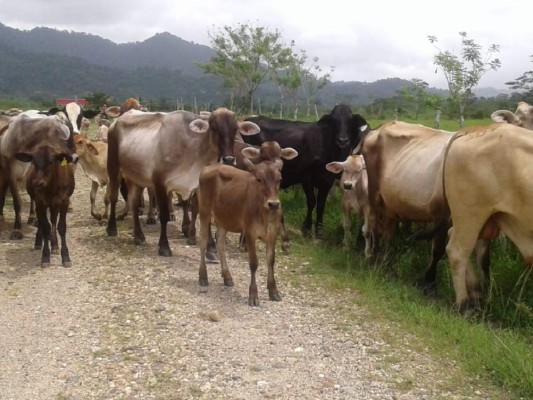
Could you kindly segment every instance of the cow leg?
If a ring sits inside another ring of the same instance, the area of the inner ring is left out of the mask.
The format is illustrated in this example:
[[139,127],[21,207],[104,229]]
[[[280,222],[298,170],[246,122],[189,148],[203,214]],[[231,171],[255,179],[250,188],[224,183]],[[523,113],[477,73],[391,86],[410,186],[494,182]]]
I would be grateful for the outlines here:
[[347,251],[349,250],[349,241],[351,225],[351,216],[350,207],[347,203],[343,205],[342,219],[343,231],[344,229],[343,246],[344,250]]
[[[191,228],[191,219],[189,215],[190,204],[191,198],[187,199],[189,200],[180,200],[178,204],[181,206],[183,214],[182,222],[181,227],[182,234],[188,239],[190,235],[189,232]],[[189,240],[187,242],[187,243],[193,245],[197,243],[190,243]]]
[[461,221],[454,221],[454,226],[446,249],[450,266],[452,273],[452,279],[454,286],[456,298],[456,304],[460,313],[464,315],[470,307],[470,301],[476,299],[471,299],[469,294],[476,285],[476,280],[469,257],[476,245],[478,235],[483,225],[484,221],[478,225],[470,222],[468,226],[464,225]]
[[246,234],[245,236],[247,243],[249,263],[251,277],[249,289],[249,293],[248,306],[259,306],[260,304],[258,296],[257,286],[256,279],[256,273],[258,266],[258,259],[256,249],[256,239]]
[[[57,255],[59,254],[59,248],[57,236],[57,230],[58,208],[54,206],[50,207],[50,214],[51,230],[50,237],[51,249],[51,253]],[[68,206],[67,204],[67,208],[68,210]]]
[[280,227],[282,244],[282,250],[286,255],[290,254],[290,245],[288,232],[284,224],[284,217],[282,213],[281,219],[281,223]]
[[12,179],[10,179],[9,189],[10,189],[12,195],[15,214],[15,218],[13,230],[10,236],[10,240],[19,240],[23,238],[21,218],[21,204],[22,200],[18,188],[17,183]]
[[107,220],[109,215],[109,196],[106,189],[106,193],[104,195],[104,202],[105,210],[103,215],[102,216],[102,220]]
[[269,294],[269,299],[273,301],[281,301],[282,299],[278,292],[274,274],[275,258],[275,249],[276,241],[278,234],[277,230],[274,230],[274,232],[269,234],[266,241],[266,258],[268,271],[267,276],[267,287]]
[[133,211],[133,217],[134,229],[133,233],[135,245],[142,245],[146,243],[145,237],[142,230],[139,217],[140,209],[139,205],[140,201],[143,191],[140,187],[132,183],[129,186],[129,191],[128,200],[130,204],[130,207]]
[[66,238],[66,219],[68,208],[68,202],[63,203],[65,204],[61,204],[60,209],[59,220],[57,228],[61,239],[61,255],[62,263],[63,267],[67,268],[71,267],[71,262],[67,245]]
[[367,205],[362,213],[364,220],[362,228],[362,233],[365,240],[365,247],[364,251],[366,259],[371,258],[374,245],[374,236],[372,230],[370,229],[369,216],[370,212]]
[[221,267],[221,272],[225,286],[234,286],[233,280],[228,266],[226,255],[226,230],[222,229],[223,228],[218,227],[216,233],[216,245],[219,255]]
[[[124,220],[127,215],[129,211],[128,198],[128,188],[126,183],[124,179],[121,179],[119,189],[123,199],[124,199],[124,207],[121,214],[116,218],[119,220]],[[108,198],[109,200],[109,195]]]
[[200,219],[200,233],[199,240],[200,258],[201,256],[199,271],[199,292],[207,292],[208,280],[206,261],[206,253],[208,245],[208,238],[210,221],[211,217],[210,204],[204,204],[199,213]]
[[[117,166],[115,169],[114,163],[108,162],[108,167],[109,181],[107,186],[107,190],[109,198],[110,206],[110,212],[106,230],[109,237],[110,236],[117,236],[116,217],[116,204],[118,200],[119,181],[119,171]],[[107,149],[109,153],[112,149]],[[118,156],[117,158],[117,164],[118,162]]]
[[156,216],[157,211],[156,210],[156,203],[155,194],[153,190],[149,189],[147,190],[148,194],[149,202],[147,217],[146,220],[146,224],[149,225],[154,225],[157,223]]
[[482,272],[482,286],[485,292],[489,290],[490,284],[490,241],[483,239],[478,239],[475,246],[477,264]]
[[30,198],[30,209],[28,218],[27,223],[28,225],[32,225],[35,223],[36,219],[35,206],[35,202],[33,198]]
[[39,225],[38,229],[42,232],[43,244],[42,248],[41,267],[46,268],[50,266],[50,249],[49,245],[50,235],[50,224],[47,217],[46,208],[41,204],[36,204],[37,212],[37,216]]
[[317,238],[320,237],[323,224],[323,217],[326,203],[328,194],[332,185],[320,185],[318,188],[316,208],[317,213],[316,216],[315,234]]
[[316,203],[316,199],[313,186],[310,182],[306,182],[301,184],[302,186],[306,197],[307,209],[307,214],[305,219],[302,225],[301,230],[303,236],[306,237],[310,236],[312,228],[312,221],[313,211],[315,207]]
[[438,263],[442,258],[446,250],[446,242],[448,227],[446,223],[441,223],[436,230],[433,238],[432,245],[432,256],[431,263],[427,270],[426,270],[423,287],[423,293],[427,295],[436,295],[436,283],[437,267]]
[[92,181],[90,195],[91,215],[94,219],[100,220],[102,219],[102,215],[98,213],[96,213],[95,208],[96,210],[95,204],[97,193],[99,186],[98,182],[94,181]]
[[7,197],[8,184],[6,179],[2,177],[2,174],[0,174],[0,231],[5,230],[5,225],[4,210],[6,195]]
[[173,192],[169,192],[168,197],[169,216],[169,217],[171,221],[175,221],[176,219],[175,211],[174,209],[173,202],[174,196]]
[[160,234],[158,255],[168,257],[173,256],[169,246],[167,234],[167,225],[169,221],[169,216],[168,193],[166,188],[163,183],[158,183],[155,187],[155,193],[159,210],[159,216],[161,228]]
[[[194,192],[187,201],[188,207],[191,211],[191,215],[190,222],[188,230],[187,239],[187,243],[190,245],[196,245],[196,222],[199,212],[199,207],[198,198],[197,194]],[[208,239],[206,252],[205,256],[208,263],[213,263],[215,264],[219,262],[217,255],[217,250],[215,241],[212,232],[212,228],[209,222],[208,233]],[[185,209],[184,214],[185,216]]]

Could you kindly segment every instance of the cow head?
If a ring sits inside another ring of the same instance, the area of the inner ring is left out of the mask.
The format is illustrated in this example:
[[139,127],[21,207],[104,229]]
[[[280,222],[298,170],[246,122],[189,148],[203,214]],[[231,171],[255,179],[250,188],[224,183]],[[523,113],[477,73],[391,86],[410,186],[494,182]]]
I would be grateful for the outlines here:
[[508,110],[500,110],[496,111],[491,114],[491,119],[496,122],[503,122],[508,123],[522,127],[528,129],[533,130],[533,106],[532,106],[525,102],[519,102],[517,108],[516,112],[514,114]]
[[350,107],[344,104],[337,104],[330,113],[325,115],[319,120],[318,124],[324,124],[328,126],[328,131],[333,133],[335,144],[341,151],[345,158],[355,146],[357,146],[365,133],[369,132],[368,123],[358,114],[353,115]]
[[[299,153],[294,149],[289,147],[282,150],[277,142],[265,142],[261,147],[266,143],[266,147],[275,148],[279,148],[279,157],[275,157],[270,160],[264,160],[259,163],[254,165],[250,165],[249,171],[255,178],[260,188],[264,200],[263,207],[271,211],[277,211],[280,207],[279,193],[281,178],[281,170],[283,166],[282,159],[290,160],[296,157]],[[253,160],[261,156],[261,150],[254,147],[247,147],[242,150],[242,154],[249,159]]]
[[340,185],[342,189],[347,191],[355,188],[357,183],[361,178],[363,172],[366,168],[366,165],[363,156],[359,155],[351,154],[345,161],[341,162],[331,162],[326,165],[326,169],[331,172],[337,174],[342,172],[340,180]]
[[88,142],[85,136],[83,135],[75,135],[74,137],[74,141],[76,148],[76,152],[81,159],[85,156],[86,152],[92,153],[94,155],[98,155],[99,153],[92,143]]
[[73,162],[73,157],[67,153],[50,146],[41,146],[32,152],[22,152],[15,155],[16,159],[23,162],[31,162],[35,170],[35,175],[31,183],[35,191],[41,191],[48,187],[57,180],[57,167],[66,168],[69,163]]
[[219,108],[210,114],[208,121],[201,117],[196,119],[189,124],[189,128],[195,132],[202,133],[207,132],[212,146],[217,152],[217,158],[218,162],[229,165],[235,165],[235,158],[233,150],[233,145],[238,134],[247,136],[257,134],[260,130],[259,126],[254,123],[247,121],[237,121],[233,112],[225,108]]

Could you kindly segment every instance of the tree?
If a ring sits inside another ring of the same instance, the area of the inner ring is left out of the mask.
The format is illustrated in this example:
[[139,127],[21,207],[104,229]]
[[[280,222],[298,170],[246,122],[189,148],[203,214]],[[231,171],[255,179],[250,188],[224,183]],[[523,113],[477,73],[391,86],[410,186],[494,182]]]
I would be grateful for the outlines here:
[[255,27],[249,24],[238,24],[237,27],[225,26],[214,33],[209,34],[215,54],[211,59],[209,64],[197,64],[204,72],[220,76],[223,80],[224,86],[229,88],[235,94],[243,100],[243,109],[248,101],[249,111],[253,114],[253,107],[254,93],[259,86],[270,79],[273,71],[286,68],[286,61],[291,59],[291,49],[281,42],[281,33],[278,29],[272,32],[263,27]]
[[318,63],[319,57],[313,57],[310,61],[305,50],[301,50],[301,55],[299,61],[302,86],[302,90],[306,101],[307,111],[307,116],[310,117],[311,108],[314,107],[316,116],[318,119],[318,113],[316,107],[316,93],[327,84],[330,82],[331,75],[334,70],[333,66],[330,67],[330,72],[323,72]]
[[[533,70],[525,72],[519,77],[513,81],[507,82],[506,85],[510,86],[511,89],[515,90],[519,90],[520,97],[522,98],[522,101],[531,102],[533,101]],[[531,57],[533,63],[533,55],[529,56]]]
[[460,127],[464,127],[464,112],[467,102],[473,95],[473,90],[477,85],[482,76],[489,70],[495,71],[501,67],[501,61],[497,58],[493,58],[495,53],[499,53],[499,45],[493,44],[489,47],[484,56],[482,54],[482,47],[472,39],[469,39],[466,32],[460,32],[461,40],[461,51],[459,56],[448,50],[444,51],[436,46],[437,40],[436,36],[428,36],[429,40],[439,52],[434,57],[434,64],[440,67],[445,76],[448,85],[449,93],[449,102],[453,110],[459,113]]

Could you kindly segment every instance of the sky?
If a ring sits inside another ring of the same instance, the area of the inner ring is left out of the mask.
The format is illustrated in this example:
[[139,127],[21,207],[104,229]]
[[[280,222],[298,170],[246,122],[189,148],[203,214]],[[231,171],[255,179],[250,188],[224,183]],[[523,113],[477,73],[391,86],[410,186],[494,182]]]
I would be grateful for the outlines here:
[[[382,1],[334,0],[325,1],[299,0],[150,0],[142,1],[120,0],[24,0],[24,6],[12,0],[0,0],[0,22],[10,27],[22,30],[44,27],[94,34],[117,43],[143,41],[157,33],[168,32],[190,42],[211,46],[211,37],[225,26],[243,24],[281,31],[282,41],[289,45],[293,40],[295,51],[305,50],[309,58],[318,57],[318,63],[325,73],[333,67],[332,80],[371,82],[381,79],[397,77],[409,80],[415,78],[425,80],[431,87],[448,88],[444,75],[434,64],[434,56],[439,50],[448,50],[460,56],[461,40],[459,32],[466,32],[469,38],[482,46],[482,55],[493,44],[499,45],[500,52],[496,54],[503,66],[497,71],[489,71],[481,78],[478,87],[509,88],[504,84],[533,69],[533,22],[533,1],[508,2],[499,0],[456,0],[436,1],[422,0]],[[438,38],[437,47],[429,42],[428,34]]]

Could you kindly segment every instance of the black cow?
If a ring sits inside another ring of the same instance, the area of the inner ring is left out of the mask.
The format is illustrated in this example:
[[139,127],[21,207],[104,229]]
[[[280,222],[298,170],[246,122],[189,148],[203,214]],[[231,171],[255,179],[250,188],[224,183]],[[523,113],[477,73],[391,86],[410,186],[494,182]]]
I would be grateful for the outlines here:
[[[349,106],[342,104],[335,106],[331,112],[325,115],[317,122],[309,122],[291,121],[267,118],[263,116],[246,118],[250,121],[254,122],[261,128],[261,132],[254,138],[250,136],[243,139],[249,144],[258,145],[265,141],[277,141],[282,148],[291,147],[297,151],[299,156],[291,160],[285,161],[283,166],[281,187],[286,188],[297,184],[301,184],[307,198],[307,215],[301,228],[304,236],[310,235],[312,228],[312,216],[315,205],[317,209],[315,231],[317,235],[322,226],[323,216],[327,196],[335,180],[336,175],[326,170],[325,165],[333,161],[343,161],[359,143],[366,133],[370,131],[367,122],[358,114],[352,114]],[[315,196],[315,188],[319,189]]]

